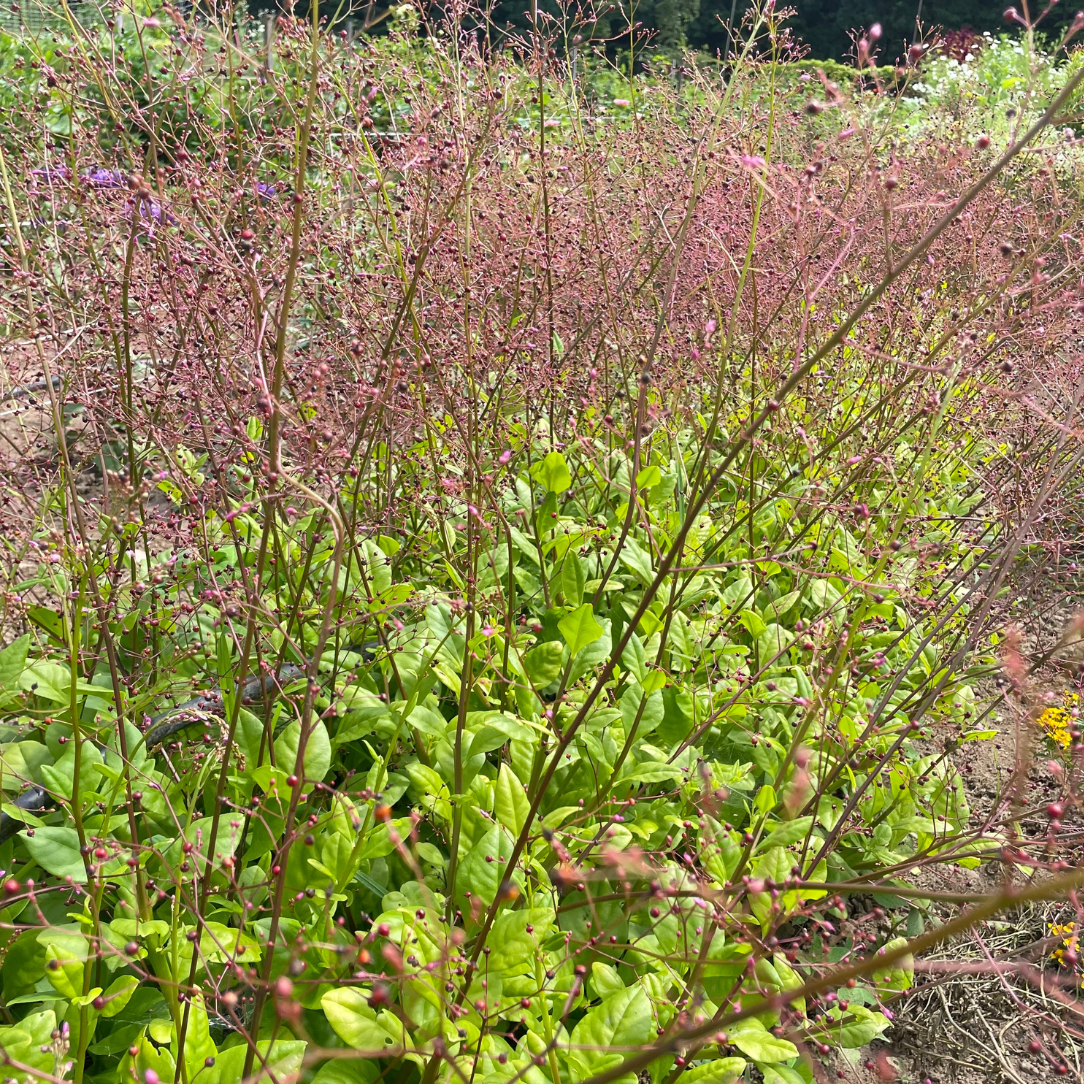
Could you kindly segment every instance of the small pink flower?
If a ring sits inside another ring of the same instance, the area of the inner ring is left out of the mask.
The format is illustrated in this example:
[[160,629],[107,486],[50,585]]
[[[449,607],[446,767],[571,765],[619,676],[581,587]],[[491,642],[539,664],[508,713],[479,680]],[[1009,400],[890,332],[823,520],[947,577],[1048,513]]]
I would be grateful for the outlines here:
[[491,637],[495,634],[495,630],[493,627],[486,625],[481,631],[483,636],[487,637]]
[[741,160],[742,164],[748,168],[757,168],[765,166],[765,160],[762,156],[756,155],[743,155]]
[[622,98],[613,98],[613,104],[617,106],[624,107],[628,107],[630,104],[630,100]]
[[498,462],[502,465],[506,465],[510,461],[512,454],[511,449],[506,449],[498,458]]
[[709,319],[705,326],[705,333],[706,337],[710,337],[715,332],[717,325],[715,319]]

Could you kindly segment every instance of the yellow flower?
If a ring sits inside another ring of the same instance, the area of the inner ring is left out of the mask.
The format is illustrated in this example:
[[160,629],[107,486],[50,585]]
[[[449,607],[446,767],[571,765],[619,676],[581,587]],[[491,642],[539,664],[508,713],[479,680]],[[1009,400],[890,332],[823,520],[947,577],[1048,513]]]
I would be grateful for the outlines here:
[[[1065,964],[1065,957],[1066,951],[1070,950],[1079,955],[1079,938],[1075,930],[1075,926],[1071,924],[1067,925],[1048,924],[1048,932],[1050,936],[1062,938],[1062,946],[1054,949],[1050,957],[1060,964]],[[1081,977],[1081,985],[1084,989],[1084,977]]]
[[1041,712],[1037,719],[1037,723],[1047,734],[1050,738],[1063,748],[1068,748],[1071,743],[1070,729],[1073,725],[1076,717],[1071,709],[1076,708],[1079,703],[1079,694],[1066,692],[1063,698],[1064,707],[1048,707]]

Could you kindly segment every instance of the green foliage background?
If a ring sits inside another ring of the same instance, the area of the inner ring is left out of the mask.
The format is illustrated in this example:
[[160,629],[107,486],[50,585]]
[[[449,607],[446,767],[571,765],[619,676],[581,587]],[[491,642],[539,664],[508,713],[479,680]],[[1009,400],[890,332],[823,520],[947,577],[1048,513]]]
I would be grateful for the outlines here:
[[[789,26],[812,58],[844,60],[852,57],[852,32],[878,23],[882,26],[881,61],[888,64],[903,56],[909,43],[916,39],[916,21],[920,22],[926,37],[932,29],[997,33],[1007,27],[1003,17],[1006,4],[971,0],[860,0],[849,4],[836,0],[797,0]],[[728,44],[727,24],[733,19],[738,25],[749,5],[745,0],[622,0],[613,4],[597,4],[597,38],[612,39],[619,49],[627,50],[627,27],[632,21],[651,33],[651,51],[676,57],[686,48],[712,56],[725,52]],[[523,0],[502,0],[493,7],[493,26],[499,29],[508,26],[523,29],[529,25],[529,4]],[[1072,5],[1054,9],[1040,24],[1043,33],[1059,38],[1071,22],[1076,9]],[[554,0],[539,0],[538,12],[561,21],[563,8]],[[264,0],[252,0],[250,7],[255,13],[275,8]]]

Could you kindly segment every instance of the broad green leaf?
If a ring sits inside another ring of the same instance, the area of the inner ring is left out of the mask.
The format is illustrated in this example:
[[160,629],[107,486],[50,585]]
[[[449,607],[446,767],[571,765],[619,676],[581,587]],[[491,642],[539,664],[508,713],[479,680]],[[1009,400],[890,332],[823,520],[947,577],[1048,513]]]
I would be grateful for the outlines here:
[[397,1039],[379,1023],[374,1009],[369,1006],[366,996],[355,988],[344,988],[340,987],[325,993],[321,999],[321,1006],[334,1031],[349,1047],[380,1054],[397,1045]]
[[734,1057],[714,1058],[705,1064],[696,1066],[683,1073],[681,1077],[682,1084],[732,1084],[740,1078],[746,1069],[747,1063],[744,1058]]
[[0,1050],[10,1063],[18,1063],[31,1071],[27,1073],[17,1072],[11,1077],[20,1084],[35,1084],[39,1081],[55,1079],[56,1062],[52,1044],[52,1034],[57,1025],[55,1013],[50,1009],[23,1017],[16,1026],[0,1027]]
[[310,1084],[373,1084],[381,1074],[381,1066],[379,1062],[353,1057],[336,1057],[322,1065],[312,1078]]
[[[317,720],[311,729],[306,743],[304,755],[304,778],[312,783],[322,781],[330,768],[332,752],[331,745],[324,722]],[[275,753],[277,765],[292,774],[296,771],[297,759],[301,735],[301,724],[299,720],[294,720],[275,741]]]
[[25,634],[6,646],[0,653],[0,690],[10,691],[15,689],[18,685],[19,678],[24,669],[31,639],[29,634]]
[[852,1001],[847,1010],[843,1011],[837,1006],[828,1014],[819,1021],[828,1042],[838,1045],[846,1049],[853,1049],[867,1044],[888,1028],[890,1022],[881,1012],[874,1012]]
[[[200,1071],[204,1069],[206,1058],[216,1059],[216,1047],[210,1036],[208,1016],[202,994],[197,993],[191,997],[187,1011],[187,1027],[183,1058],[188,1078],[192,1081]],[[171,1038],[170,1052],[176,1064],[178,1057],[178,1040],[175,1032]]]
[[569,649],[570,655],[574,658],[581,650],[601,637],[604,631],[602,627],[595,619],[591,605],[586,602],[564,617],[557,625]]
[[663,721],[665,708],[662,691],[656,690],[645,697],[645,690],[637,683],[633,683],[626,690],[619,702],[623,726],[627,735],[632,733],[635,725],[637,735],[642,738],[653,732]]
[[[41,782],[43,778],[41,769],[51,764],[53,757],[48,747],[40,742],[30,741],[14,741],[0,744],[0,788],[10,791],[22,791],[30,782]],[[10,811],[8,815],[16,815]]]
[[620,1064],[631,1052],[649,1041],[654,1029],[650,1003],[642,987],[637,983],[605,997],[599,1006],[590,1010],[572,1031],[568,1060],[575,1080],[579,1081]]
[[660,468],[655,465],[649,465],[641,470],[636,477],[636,482],[637,488],[641,490],[648,489],[661,483],[662,479],[662,474]]
[[[260,1057],[255,1059],[251,1076],[245,1078],[243,1073],[248,1045],[241,1043],[214,1055],[214,1065],[201,1067],[190,1081],[194,1084],[242,1084],[270,1084],[273,1080],[280,1084],[297,1079],[303,1062],[306,1042],[294,1040],[261,1040],[256,1043]],[[369,1077],[340,1077],[342,1084],[369,1084],[377,1077],[375,1072]],[[335,1077],[323,1077],[324,1084],[339,1084]],[[349,1059],[350,1064],[365,1064],[356,1059]],[[341,1064],[347,1064],[346,1058]]]
[[565,459],[561,453],[556,451],[552,451],[531,468],[531,477],[544,486],[549,492],[559,494],[564,492],[571,486],[572,478]]
[[625,647],[621,657],[621,663],[640,683],[644,680],[648,672],[647,668],[646,653],[641,638],[634,632]]
[[[910,988],[913,984],[914,968],[914,957],[909,954],[902,957],[888,967],[876,970],[871,974],[878,994],[883,997],[885,993],[898,993]],[[883,946],[886,951],[893,951],[907,945],[907,938],[898,937],[889,941]]]
[[495,814],[498,821],[508,829],[517,838],[526,823],[530,807],[530,803],[519,778],[507,763],[502,763],[497,778],[495,792]]
[[765,626],[764,630],[757,638],[757,646],[760,653],[762,665],[770,660],[779,656],[781,662],[786,662],[786,649],[795,638],[794,634],[780,624],[774,623]]
[[[46,977],[54,989],[65,998],[72,999],[81,994],[83,989],[86,949],[84,940],[81,954],[71,946],[56,940],[46,945]],[[78,941],[83,939],[77,935]]]
[[775,1036],[768,1032],[760,1021],[751,1018],[741,1021],[728,1031],[728,1036],[731,1043],[755,1061],[769,1064],[786,1061],[797,1056],[799,1052],[793,1043]]
[[766,1064],[759,1067],[763,1076],[764,1084],[809,1084],[808,1080],[796,1069],[779,1063],[770,1065]]
[[754,610],[746,609],[741,611],[739,617],[739,621],[749,632],[751,636],[755,639],[759,638],[764,632],[767,626],[761,617]]
[[645,586],[650,584],[654,578],[653,564],[650,554],[646,551],[634,540],[630,538],[624,542],[618,554],[620,560]]
[[133,975],[123,975],[118,978],[104,991],[105,1005],[101,1011],[101,1015],[107,1018],[116,1016],[127,1006],[139,984],[139,980]]
[[544,688],[556,680],[561,673],[564,645],[558,641],[548,641],[534,647],[523,656],[524,666],[528,677],[537,688]]
[[778,798],[774,787],[769,784],[765,784],[759,790],[755,799],[755,808],[762,813],[769,813],[775,808],[778,803]]
[[21,831],[19,835],[30,854],[41,867],[58,878],[71,877],[74,883],[86,883],[86,869],[80,851],[79,838],[74,828],[49,826],[32,830],[34,835],[29,835],[27,830]]
[[591,982],[597,994],[601,999],[624,991],[624,984],[619,976],[616,968],[596,960],[591,966]]
[[772,829],[761,842],[760,847],[763,851],[773,847],[784,847],[805,838],[813,822],[813,816],[805,816],[780,824]]
[[585,576],[582,564],[577,554],[571,548],[566,555],[562,565],[561,588],[567,605],[574,607],[579,606],[583,597]]
[[520,882],[520,876],[509,869],[508,862],[512,852],[513,842],[508,832],[496,824],[491,824],[481,836],[461,856],[461,880],[457,878],[457,892],[469,891],[487,906],[495,900],[499,886],[505,879]]
[[4,958],[1,973],[3,986],[2,992],[5,1002],[10,1003],[13,998],[33,990],[38,981],[45,976],[46,946],[38,941],[39,930],[32,928],[16,936],[9,946]]
[[839,590],[826,578],[817,578],[810,583],[806,590],[806,596],[817,611],[825,611],[834,607],[840,600],[842,596]]

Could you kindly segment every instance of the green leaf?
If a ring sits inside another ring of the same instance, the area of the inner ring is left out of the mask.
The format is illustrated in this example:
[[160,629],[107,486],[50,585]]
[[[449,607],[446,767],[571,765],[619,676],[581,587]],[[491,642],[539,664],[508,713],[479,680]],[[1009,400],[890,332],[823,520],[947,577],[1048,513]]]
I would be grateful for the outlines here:
[[621,980],[615,967],[603,963],[599,961],[594,961],[591,966],[592,976],[591,974],[592,984],[598,996],[604,998],[622,992],[624,988],[624,984]]
[[530,473],[532,478],[544,486],[549,492],[559,494],[564,492],[571,486],[572,478],[563,455],[556,451],[551,451],[545,458],[532,467]]
[[761,841],[760,849],[765,850],[775,847],[784,847],[806,837],[813,822],[813,816],[805,816],[778,825]]
[[634,633],[630,636],[621,657],[621,664],[642,683],[648,673],[646,659],[646,653],[642,641],[638,635]]
[[107,1018],[116,1016],[127,1006],[139,984],[139,980],[133,975],[122,975],[113,982],[104,992],[106,1003],[101,1011],[101,1015]]
[[338,988],[325,993],[321,999],[321,1006],[334,1031],[351,1048],[381,1053],[398,1045],[396,1037],[391,1034],[378,1022],[376,1012],[370,1007],[364,994],[355,988]]
[[796,637],[781,624],[773,623],[765,626],[764,631],[756,638],[762,664],[780,655],[780,662],[786,662],[785,650]]
[[808,1084],[807,1079],[796,1069],[780,1064],[770,1065],[766,1064],[760,1067],[765,1084]]
[[2,967],[3,998],[9,1005],[13,998],[33,990],[38,981],[45,975],[46,947],[38,939],[39,930],[32,928],[16,936],[5,954]]
[[782,620],[799,601],[801,597],[801,591],[793,591],[767,603],[768,607],[773,613],[777,620]]
[[310,1084],[373,1084],[381,1074],[381,1070],[377,1062],[353,1057],[336,1057],[323,1065],[312,1078]]
[[595,619],[591,603],[585,603],[559,621],[558,628],[568,646],[570,654],[573,658],[585,647],[594,642],[602,636],[604,631],[602,627]]
[[[312,727],[306,744],[304,756],[304,779],[314,782],[322,781],[330,768],[332,752],[331,745],[324,722],[318,720]],[[291,773],[295,771],[301,734],[301,722],[295,719],[274,742],[276,764]]]
[[[31,741],[14,741],[0,744],[0,785],[5,790],[22,791],[29,782],[42,782],[41,768],[49,766],[53,758],[47,746],[39,742]],[[29,824],[21,811],[7,810],[10,815]]]
[[474,897],[479,897],[484,905],[489,906],[496,897],[499,886],[505,879],[520,880],[509,867],[508,861],[512,854],[513,842],[507,831],[492,823],[481,836],[461,854],[461,883],[457,881],[457,892],[470,891]]
[[766,1063],[782,1062],[798,1056],[798,1051],[794,1044],[784,1039],[778,1038],[767,1031],[762,1023],[754,1019],[746,1019],[738,1023],[732,1030],[728,1030],[728,1036],[731,1043],[755,1061]]
[[71,877],[74,883],[86,884],[86,869],[80,851],[79,838],[74,828],[56,827],[34,829],[31,837],[26,830],[18,833],[28,851],[38,864],[49,873],[59,878]]
[[530,808],[530,803],[519,778],[507,763],[502,763],[499,771],[495,789],[495,814],[498,821],[508,829],[517,838],[526,823]]
[[65,998],[72,999],[82,993],[84,977],[84,967],[86,956],[86,945],[81,936],[75,934],[73,939],[82,942],[82,952],[78,952],[78,947],[66,944],[57,939],[45,945],[46,959],[46,977],[54,989]]
[[510,740],[531,741],[535,740],[535,731],[514,717],[501,713],[485,714],[486,725],[475,734],[471,742],[467,756],[467,761],[480,754],[484,754],[502,747]]
[[645,586],[650,584],[654,579],[654,575],[651,556],[634,539],[628,538],[618,552],[619,559]]
[[21,1084],[27,1084],[51,1078],[55,1079],[56,1061],[51,1041],[52,1034],[56,1026],[56,1017],[52,1009],[22,1017],[15,1027],[0,1027],[0,1049],[10,1064],[19,1063],[33,1072],[17,1073],[13,1078]]
[[573,1030],[568,1059],[577,1081],[619,1065],[635,1048],[647,1043],[654,1029],[650,1003],[642,987],[637,983],[605,998],[599,1006],[589,1011]]
[[845,1013],[836,1006],[832,1010],[830,1016],[821,1018],[825,1034],[829,1041],[846,1049],[853,1049],[867,1044],[889,1027],[889,1021],[882,1013],[874,1012],[852,1001]]
[[[910,988],[913,984],[914,968],[914,957],[908,954],[893,962],[890,966],[873,971],[872,976],[878,994],[883,997],[885,993],[897,993]],[[907,945],[907,938],[898,937],[889,941],[883,946],[886,952],[894,951]]]
[[662,474],[660,468],[654,464],[641,469],[636,478],[636,482],[637,488],[641,490],[650,488],[660,484],[662,480]]
[[749,632],[754,639],[760,638],[767,626],[763,620],[755,611],[748,609],[743,609],[739,616],[739,621]]
[[[186,1013],[188,1023],[183,1054],[186,1073],[189,1080],[193,1080],[204,1068],[206,1058],[215,1059],[216,1047],[210,1036],[208,1016],[202,994],[197,993],[190,998],[190,1004]],[[176,1064],[178,1055],[178,1040],[175,1033],[171,1038],[171,1054]]]
[[747,1066],[745,1059],[737,1057],[715,1058],[705,1064],[693,1067],[681,1075],[682,1084],[732,1084],[740,1078]]
[[570,549],[566,555],[562,565],[561,587],[567,606],[579,606],[582,600],[584,590],[585,578],[582,563],[576,553]]
[[831,609],[839,602],[842,596],[839,590],[826,578],[819,578],[812,581],[806,589],[806,596],[814,607],[819,611]]
[[14,690],[18,685],[19,678],[25,666],[30,640],[30,635],[26,634],[13,641],[0,652],[0,690]]
[[766,784],[759,789],[754,803],[757,811],[765,814],[771,812],[779,802],[774,787],[769,784]]
[[564,645],[558,641],[548,641],[534,647],[523,656],[524,667],[528,677],[537,688],[544,688],[557,679],[561,672],[564,649]]
[[148,1035],[144,1035],[137,1044],[132,1044],[139,1048],[134,1060],[130,1053],[126,1053],[117,1071],[117,1080],[145,1080],[147,1070],[153,1070],[163,1082],[175,1080],[176,1070],[174,1059],[168,1048],[159,1048],[153,1043]]
[[636,733],[640,737],[646,737],[660,725],[664,717],[665,707],[662,692],[657,690],[649,694],[644,704],[645,689],[636,683],[632,683],[626,690],[619,702],[622,718],[622,722],[626,735],[631,734],[638,716],[639,722]]
[[434,737],[443,738],[447,731],[447,721],[433,708],[423,705],[418,705],[410,713],[407,719],[409,725],[423,734]]
[[[193,1084],[240,1084],[243,1078],[247,1084],[269,1084],[273,1081],[283,1082],[297,1079],[303,1062],[306,1042],[294,1040],[260,1040],[256,1044],[260,1057],[255,1058],[251,1077],[244,1078],[243,1073],[247,1044],[239,1044],[214,1055],[214,1065],[201,1068],[190,1080]],[[322,1084],[368,1084],[377,1077],[375,1071],[370,1077],[321,1077]],[[359,1063],[359,1059],[350,1059],[339,1064]]]

